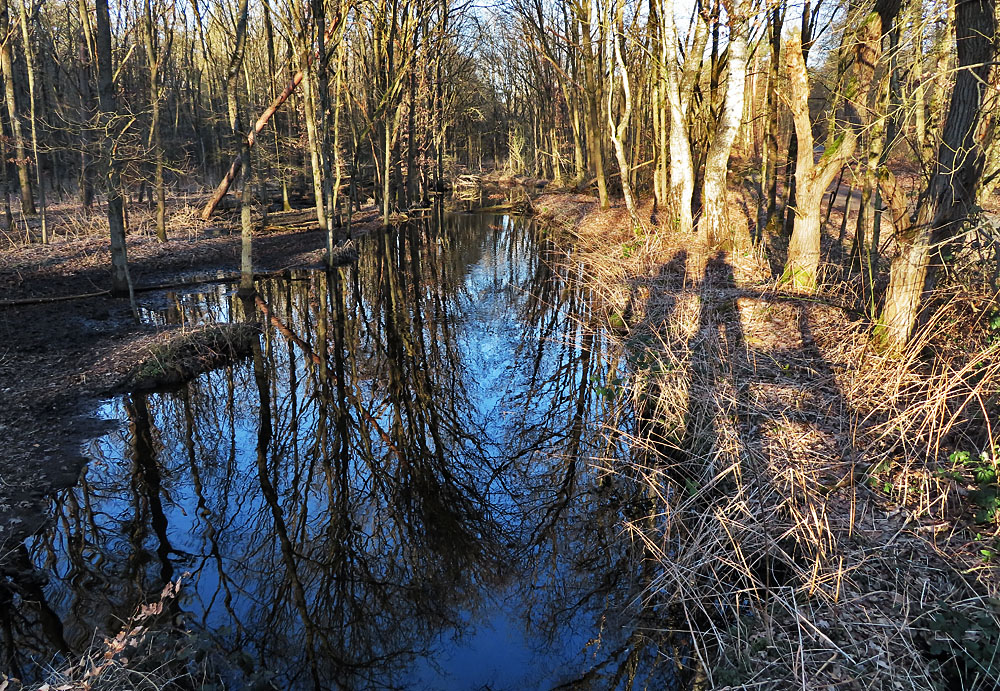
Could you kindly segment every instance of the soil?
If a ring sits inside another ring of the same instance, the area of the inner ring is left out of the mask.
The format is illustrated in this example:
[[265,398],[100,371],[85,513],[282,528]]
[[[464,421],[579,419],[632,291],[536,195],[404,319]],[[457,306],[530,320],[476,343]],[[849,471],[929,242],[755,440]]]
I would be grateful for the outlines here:
[[[91,234],[82,237],[57,239],[50,244],[9,245],[0,255],[0,433],[4,440],[0,460],[0,557],[43,525],[47,496],[76,482],[83,464],[82,444],[107,430],[107,424],[92,417],[100,399],[121,391],[127,379],[154,346],[170,340],[180,326],[158,327],[136,324],[127,299],[114,299],[103,293],[110,289],[110,248],[107,236]],[[240,237],[231,219],[224,216],[208,224],[193,220],[164,243],[138,233],[128,236],[128,250],[131,276],[136,289],[200,280],[231,274],[239,267]],[[302,211],[271,215],[267,226],[254,236],[254,271],[267,272],[320,265],[324,257],[325,235]],[[351,233],[359,234],[379,225],[373,210],[357,215]]]

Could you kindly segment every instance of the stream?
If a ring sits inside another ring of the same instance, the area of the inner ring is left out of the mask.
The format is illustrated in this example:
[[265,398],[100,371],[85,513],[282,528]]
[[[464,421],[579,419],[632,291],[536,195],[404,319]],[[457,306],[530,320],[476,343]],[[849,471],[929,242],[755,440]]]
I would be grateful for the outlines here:
[[165,582],[181,579],[181,591],[168,607],[177,640],[171,644],[174,666],[206,666],[226,688],[399,688],[436,689],[665,688],[673,685],[675,651],[659,647],[644,601],[655,568],[621,526],[642,501],[642,487],[612,469],[630,450],[619,430],[632,423],[614,388],[623,366],[590,315],[588,301],[569,262],[547,262],[555,248],[529,218],[481,214],[432,214],[396,229],[375,233],[359,242],[360,261],[332,272],[298,271],[257,284],[269,315],[242,301],[229,283],[141,296],[142,318],[150,323],[195,325],[254,319],[265,328],[252,358],[201,375],[180,390],[107,399],[96,414],[116,424],[84,449],[89,462],[77,486],[54,497],[47,529],[16,549],[25,569],[3,579],[1,669],[26,679],[40,679],[47,664],[59,668],[61,651],[84,651],[98,633],[113,636],[140,604],[157,600]]

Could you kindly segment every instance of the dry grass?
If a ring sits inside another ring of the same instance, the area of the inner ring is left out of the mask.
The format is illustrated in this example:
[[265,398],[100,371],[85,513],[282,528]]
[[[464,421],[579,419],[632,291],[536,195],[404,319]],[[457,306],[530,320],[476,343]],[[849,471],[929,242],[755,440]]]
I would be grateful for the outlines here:
[[254,323],[227,323],[198,326],[191,330],[170,333],[148,349],[143,358],[133,369],[122,385],[123,390],[133,392],[143,392],[178,386],[201,373],[249,356],[252,351],[252,342],[258,338],[260,327]]
[[639,419],[631,460],[610,462],[606,471],[640,479],[658,507],[652,514],[626,522],[627,531],[659,565],[647,596],[664,631],[673,634],[676,660],[694,686],[706,688],[845,688],[874,689],[997,688],[1000,673],[996,567],[984,561],[976,532],[992,529],[971,524],[969,473],[940,474],[940,464],[959,443],[980,449],[997,439],[996,410],[1000,381],[1000,351],[982,344],[927,361],[927,346],[943,325],[935,321],[903,356],[881,354],[870,348],[866,324],[850,321],[833,296],[806,299],[777,292],[763,256],[740,241],[727,254],[711,251],[666,229],[632,230],[623,209],[602,212],[574,197],[541,199],[536,205],[566,239],[572,261],[582,263],[601,310],[633,367],[628,387]]
[[166,584],[157,601],[140,606],[113,637],[103,637],[94,641],[88,650],[70,662],[50,665],[46,673],[44,682],[27,686],[12,678],[0,676],[0,691],[97,691],[182,689],[202,687],[207,678],[201,673],[192,673],[185,663],[162,620],[170,615],[171,607],[180,591],[182,578]]

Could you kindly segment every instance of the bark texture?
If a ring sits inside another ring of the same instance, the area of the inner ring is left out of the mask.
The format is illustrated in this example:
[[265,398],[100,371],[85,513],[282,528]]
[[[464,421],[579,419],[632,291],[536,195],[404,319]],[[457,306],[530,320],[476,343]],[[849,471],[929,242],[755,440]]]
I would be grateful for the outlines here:
[[942,255],[933,251],[947,244],[960,230],[975,202],[985,160],[983,141],[988,119],[982,110],[985,94],[991,87],[990,77],[996,55],[996,0],[957,0],[955,7],[955,25],[958,61],[958,72],[932,177],[912,214],[907,206],[904,194],[891,173],[882,170],[880,186],[896,227],[901,250],[890,269],[890,282],[877,332],[884,344],[893,349],[903,348],[913,333],[925,294],[933,288],[936,271],[941,267]]

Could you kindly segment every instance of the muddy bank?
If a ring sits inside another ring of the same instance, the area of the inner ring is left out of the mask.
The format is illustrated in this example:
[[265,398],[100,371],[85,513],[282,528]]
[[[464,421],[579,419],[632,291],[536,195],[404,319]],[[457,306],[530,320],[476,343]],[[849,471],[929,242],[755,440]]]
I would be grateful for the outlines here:
[[[0,462],[0,554],[40,526],[44,500],[51,491],[74,484],[81,466],[80,444],[102,432],[106,425],[87,416],[100,398],[124,387],[153,352],[160,352],[183,327],[176,325],[158,327],[136,324],[127,301],[100,296],[49,302],[51,298],[101,293],[109,288],[109,251],[105,237],[86,237],[74,240],[61,240],[49,246],[31,245],[5,250],[0,257],[0,290],[3,300],[31,303],[0,307],[0,431],[5,440]],[[188,283],[230,274],[239,266],[240,239],[238,234],[217,234],[219,230],[208,228],[160,243],[149,237],[129,236],[130,275],[137,287]],[[271,227],[254,237],[254,269],[264,272],[319,265],[323,261],[325,236],[317,229]],[[220,343],[202,363],[190,352],[182,369],[198,368],[239,353]],[[373,220],[364,215],[355,231],[367,230]],[[170,384],[181,375],[175,370],[156,385]]]

